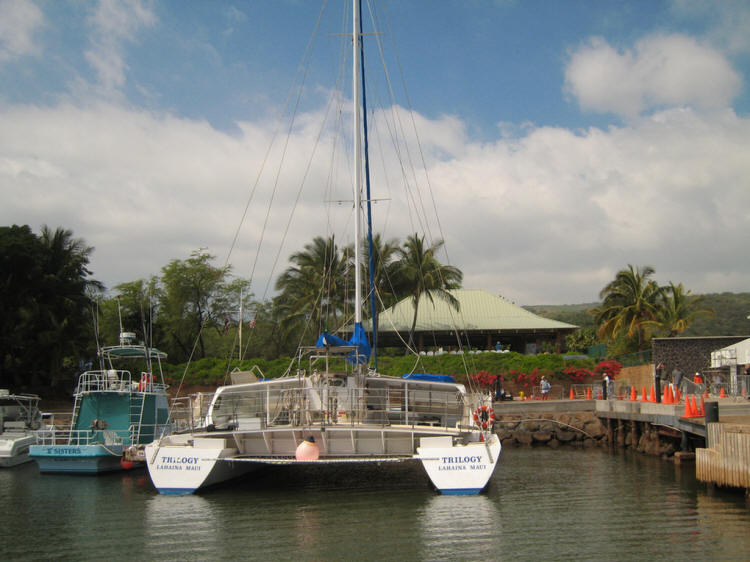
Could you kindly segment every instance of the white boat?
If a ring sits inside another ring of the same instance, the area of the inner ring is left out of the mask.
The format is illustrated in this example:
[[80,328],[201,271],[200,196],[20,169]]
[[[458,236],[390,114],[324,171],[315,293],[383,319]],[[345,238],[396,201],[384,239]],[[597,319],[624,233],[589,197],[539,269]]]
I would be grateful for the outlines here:
[[29,456],[29,448],[36,442],[35,431],[42,427],[42,415],[38,407],[40,397],[33,394],[12,394],[6,389],[0,389],[0,467],[6,468],[15,466],[32,460]]
[[[487,398],[467,392],[464,386],[445,376],[427,375],[402,378],[379,375],[366,369],[371,351],[361,322],[362,285],[359,264],[355,268],[355,312],[353,337],[348,341],[323,333],[316,346],[300,349],[296,368],[278,379],[258,380],[251,374],[248,381],[221,387],[215,392],[207,413],[205,429],[166,436],[146,446],[146,463],[154,486],[162,494],[189,494],[246,474],[261,467],[286,464],[305,471],[311,466],[344,466],[351,471],[364,464],[411,463],[421,465],[437,490],[447,494],[475,494],[484,489],[495,469],[502,446],[492,430],[493,415]],[[362,127],[360,123],[360,50],[361,38],[359,2],[354,0],[353,27],[355,146],[362,147]],[[354,149],[354,209],[361,209],[362,150]],[[361,241],[358,218],[354,218],[355,240]],[[355,263],[361,264],[359,242],[355,244]]]

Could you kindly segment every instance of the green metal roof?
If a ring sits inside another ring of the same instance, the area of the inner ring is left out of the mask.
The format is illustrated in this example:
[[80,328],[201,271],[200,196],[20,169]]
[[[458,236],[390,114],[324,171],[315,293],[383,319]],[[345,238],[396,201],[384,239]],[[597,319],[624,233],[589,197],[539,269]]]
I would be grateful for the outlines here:
[[[432,303],[424,294],[420,300],[415,331],[450,331],[454,330],[521,331],[575,330],[577,326],[554,320],[547,319],[537,315],[500,297],[483,290],[458,289],[449,291],[460,303],[459,311],[454,309],[447,303],[434,296]],[[411,327],[414,310],[411,300],[406,298],[393,307],[382,312],[378,316],[379,332],[398,331],[408,331]],[[371,329],[370,320],[363,322],[366,331]]]

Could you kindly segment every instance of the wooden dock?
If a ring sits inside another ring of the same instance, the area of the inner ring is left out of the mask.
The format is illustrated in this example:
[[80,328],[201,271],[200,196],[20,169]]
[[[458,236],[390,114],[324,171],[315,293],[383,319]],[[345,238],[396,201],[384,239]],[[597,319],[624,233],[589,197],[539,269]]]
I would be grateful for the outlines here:
[[707,430],[706,448],[696,448],[696,476],[700,481],[721,486],[750,489],[750,423],[709,423]]

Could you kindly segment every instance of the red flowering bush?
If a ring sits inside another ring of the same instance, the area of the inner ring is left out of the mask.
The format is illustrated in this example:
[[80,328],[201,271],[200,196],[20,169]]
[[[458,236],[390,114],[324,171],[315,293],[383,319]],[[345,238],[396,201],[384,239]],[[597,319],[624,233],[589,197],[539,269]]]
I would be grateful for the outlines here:
[[622,370],[622,364],[614,360],[603,360],[597,364],[594,368],[594,372],[600,375],[608,374],[611,379],[614,379],[617,374]]
[[483,389],[494,389],[497,379],[497,375],[491,374],[486,370],[482,370],[470,376],[472,383],[477,386]]
[[594,376],[593,372],[585,368],[579,367],[566,366],[562,371],[563,375],[570,379],[571,382],[576,383],[581,383],[585,381],[589,378]]

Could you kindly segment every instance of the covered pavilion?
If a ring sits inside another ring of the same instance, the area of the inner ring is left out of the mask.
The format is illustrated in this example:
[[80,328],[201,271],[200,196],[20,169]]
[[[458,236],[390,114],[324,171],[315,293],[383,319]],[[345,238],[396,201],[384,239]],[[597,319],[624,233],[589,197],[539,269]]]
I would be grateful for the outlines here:
[[[545,343],[551,345],[551,349],[557,352],[561,351],[565,336],[575,331],[577,326],[539,316],[499,296],[494,295],[484,290],[458,289],[449,291],[459,302],[458,311],[436,296],[431,302],[424,294],[420,299],[415,329],[415,341],[419,351],[444,349],[446,351],[458,349],[460,335],[461,345],[480,350],[496,350],[498,342],[503,350],[532,354],[542,351]],[[378,348],[405,347],[413,320],[414,310],[411,299],[406,298],[378,315]],[[362,324],[370,337],[372,329],[371,323],[369,320]]]

